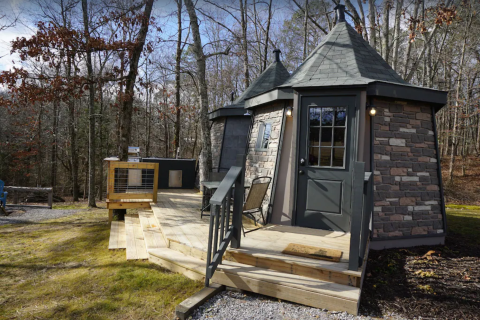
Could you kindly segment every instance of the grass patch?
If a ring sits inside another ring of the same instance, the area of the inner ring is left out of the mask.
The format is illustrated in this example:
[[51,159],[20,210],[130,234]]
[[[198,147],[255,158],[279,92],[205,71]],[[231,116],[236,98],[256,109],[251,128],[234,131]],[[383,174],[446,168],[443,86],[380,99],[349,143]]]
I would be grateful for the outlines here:
[[[477,209],[455,208],[449,206],[446,211],[447,215],[447,223],[448,231],[456,234],[461,235],[476,244],[480,244],[480,237],[478,237],[478,233],[480,229],[480,207]],[[467,206],[470,207],[476,207],[474,206]]]
[[[77,214],[59,219],[33,224],[11,225],[0,228],[0,275],[0,319],[9,319],[13,318],[28,319],[155,319],[172,318],[175,306],[186,298],[202,288],[203,284],[189,279],[181,275],[172,273],[146,261],[125,261],[125,250],[112,251],[108,249],[109,228],[106,210],[93,209],[81,211]],[[78,205],[71,209],[82,209]]]
[[450,204],[445,206],[447,207],[445,208],[450,209],[458,209],[475,210],[480,210],[480,206],[470,205],[462,205]]

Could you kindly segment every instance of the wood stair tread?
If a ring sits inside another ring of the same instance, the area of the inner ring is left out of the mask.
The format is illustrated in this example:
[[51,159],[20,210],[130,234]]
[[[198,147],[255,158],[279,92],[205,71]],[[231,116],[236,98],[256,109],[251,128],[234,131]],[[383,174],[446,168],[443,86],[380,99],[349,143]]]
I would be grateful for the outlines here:
[[289,274],[273,270],[265,269],[252,266],[229,261],[224,261],[220,266],[219,264],[217,271],[221,270],[226,273],[239,275],[239,276],[252,278],[267,282],[278,284],[289,287],[294,287],[305,290],[354,301],[358,301],[360,296],[360,288],[325,281],[292,274]]
[[[361,278],[362,272],[360,268],[359,271],[354,271],[346,269],[349,264],[340,262],[340,263],[322,260],[312,259],[296,256],[291,256],[279,253],[267,253],[263,250],[251,249],[234,249],[228,248],[226,252],[226,257],[223,259],[232,260],[233,256],[232,254],[239,253],[244,255],[253,257],[255,259],[264,259],[274,262],[281,262],[287,264],[293,264],[309,268],[317,269],[335,273],[338,273]],[[173,242],[192,248],[193,250],[197,250],[203,253],[206,253],[206,249],[197,247],[192,245],[175,239],[167,238],[170,244]],[[245,264],[249,264],[251,263],[241,262]],[[253,260],[251,265],[253,265],[254,261]]]
[[312,268],[317,269],[338,273],[344,274],[357,277],[361,277],[362,271],[360,268],[358,271],[348,270],[348,263],[344,262],[335,262],[323,260],[313,259],[298,256],[288,255],[280,253],[270,253],[263,250],[253,249],[246,249],[242,248],[236,249],[227,249],[227,253],[238,253],[251,256],[255,258],[266,259],[274,261],[282,261],[289,264],[294,264]]
[[167,248],[158,248],[156,249],[152,249],[148,251],[149,257],[149,261],[157,264],[171,271],[181,273],[191,279],[196,280],[203,280],[205,277],[206,264],[205,261],[189,256],[175,250]]
[[112,221],[111,226],[109,241],[109,248],[110,250],[119,249],[125,249],[126,247],[125,221]]
[[145,241],[142,229],[138,215],[134,214],[126,214],[125,217],[126,248],[126,260],[141,260],[148,259],[148,255],[146,250]]
[[146,249],[147,251],[153,249],[166,248],[167,246],[157,220],[154,215],[152,211],[141,211],[138,213],[140,222],[144,236]]

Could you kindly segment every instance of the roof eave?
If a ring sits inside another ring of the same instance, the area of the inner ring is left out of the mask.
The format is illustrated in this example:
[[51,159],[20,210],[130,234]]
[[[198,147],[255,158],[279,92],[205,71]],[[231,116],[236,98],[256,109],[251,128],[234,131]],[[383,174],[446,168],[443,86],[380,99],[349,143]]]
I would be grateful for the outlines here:
[[255,96],[249,98],[245,100],[244,109],[251,109],[271,102],[279,100],[293,100],[293,88],[276,88],[271,90]]
[[212,121],[218,118],[224,117],[241,116],[246,116],[245,114],[245,110],[242,105],[237,105],[239,106],[228,106],[216,109],[208,114],[209,120]]
[[375,81],[367,85],[367,96],[377,96],[424,102],[432,104],[437,112],[447,103],[447,92],[434,89],[419,87],[408,85],[404,85],[391,83],[387,83],[379,81]]

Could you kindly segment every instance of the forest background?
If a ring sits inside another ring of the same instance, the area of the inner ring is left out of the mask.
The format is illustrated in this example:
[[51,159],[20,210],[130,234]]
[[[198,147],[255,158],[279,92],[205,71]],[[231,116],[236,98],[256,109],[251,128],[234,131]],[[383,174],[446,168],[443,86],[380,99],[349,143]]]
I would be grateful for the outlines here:
[[[52,186],[56,194],[74,199],[88,198],[90,207],[106,196],[104,157],[115,156],[125,159],[128,146],[140,146],[142,157],[199,158],[201,180],[211,169],[210,125],[206,113],[229,104],[232,93],[237,97],[274,59],[273,49],[282,50],[282,62],[290,72],[294,71],[335,25],[334,8],[338,0],[198,0],[55,0],[13,1],[4,0],[4,9],[0,19],[0,177],[7,185],[26,186]],[[476,14],[480,6],[477,1],[448,0],[444,2],[428,0],[346,0],[347,20],[405,80],[413,84],[448,91],[448,103],[437,115],[439,143],[447,190],[473,166],[477,167],[480,151],[480,120],[479,105],[480,17]]]

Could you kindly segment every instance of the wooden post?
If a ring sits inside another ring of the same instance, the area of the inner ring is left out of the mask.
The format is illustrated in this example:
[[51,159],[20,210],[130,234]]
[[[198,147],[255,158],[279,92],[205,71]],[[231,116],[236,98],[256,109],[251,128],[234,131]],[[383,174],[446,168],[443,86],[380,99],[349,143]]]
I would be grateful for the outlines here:
[[50,209],[52,209],[53,199],[53,189],[49,191],[48,194],[48,205]]
[[110,225],[112,223],[113,219],[113,209],[109,209],[108,212],[109,216],[108,220]]
[[153,202],[156,203],[157,203],[158,189],[158,181],[159,169],[159,165],[160,164],[156,163],[154,169],[154,180],[153,197]]
[[244,194],[245,168],[245,155],[237,155],[237,161],[236,165],[242,168],[240,174],[235,182],[234,199],[234,203],[232,220],[233,230],[233,234],[231,242],[231,248],[237,249],[240,248],[241,241],[242,221],[243,204]]
[[362,206],[363,195],[363,191],[365,172],[365,163],[361,162],[355,162],[353,169],[353,188],[352,205],[351,228],[350,248],[349,255],[349,265],[348,269],[351,270],[357,271],[359,267],[360,234],[361,232],[363,204]]

